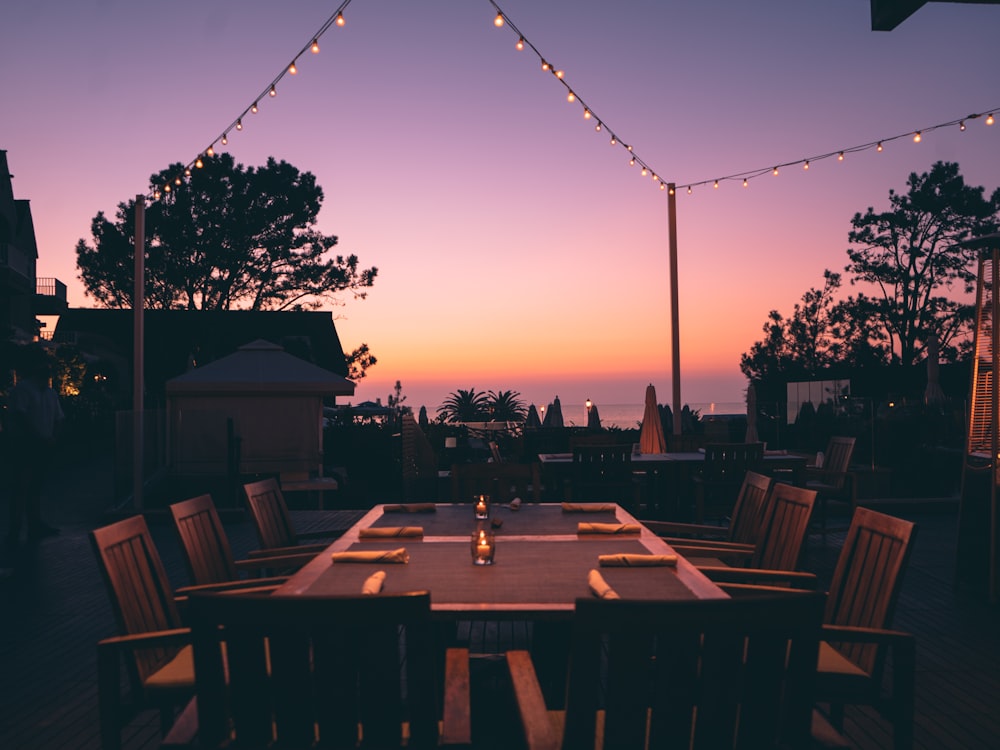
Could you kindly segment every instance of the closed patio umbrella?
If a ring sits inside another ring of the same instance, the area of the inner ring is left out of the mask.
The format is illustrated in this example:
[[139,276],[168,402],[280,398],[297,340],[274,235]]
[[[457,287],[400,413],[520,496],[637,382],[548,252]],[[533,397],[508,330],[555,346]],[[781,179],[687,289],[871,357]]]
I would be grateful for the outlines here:
[[547,427],[560,428],[564,427],[564,422],[561,407],[561,403],[557,395],[554,400],[547,410],[544,420],[543,426]]
[[640,449],[643,454],[660,453],[666,453],[666,444],[662,424],[657,406],[655,389],[653,385],[648,384],[645,395],[645,406],[640,435]]
[[747,411],[747,427],[745,439],[745,443],[754,443],[759,442],[757,427],[757,403],[756,398],[755,387],[752,383],[748,386],[746,395]]
[[538,428],[542,426],[536,407],[533,403],[529,405],[527,416],[525,422],[525,428]]
[[587,428],[597,430],[601,430],[601,423],[597,405],[592,403],[587,410]]

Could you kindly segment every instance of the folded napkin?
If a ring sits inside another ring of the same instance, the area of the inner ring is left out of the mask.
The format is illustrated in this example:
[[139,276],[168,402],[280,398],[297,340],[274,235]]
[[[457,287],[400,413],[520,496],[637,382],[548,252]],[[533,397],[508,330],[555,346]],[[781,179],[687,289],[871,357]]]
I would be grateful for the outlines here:
[[638,524],[622,524],[606,523],[580,522],[578,525],[578,534],[637,534],[641,533],[641,526]]
[[423,527],[419,526],[400,526],[398,527],[375,527],[363,528],[359,530],[359,539],[402,537],[423,537]]
[[375,572],[367,578],[363,584],[361,591],[362,595],[373,595],[381,592],[386,575],[385,571],[380,570]]
[[588,585],[595,596],[602,599],[619,599],[620,597],[610,586],[597,569],[591,569],[588,574]]
[[619,553],[617,554],[607,554],[598,556],[599,565],[603,567],[642,567],[665,566],[676,566],[679,556],[668,554],[641,554]]
[[409,556],[405,548],[399,548],[395,550],[365,551],[348,551],[331,553],[332,563],[371,562],[398,563],[403,564],[408,563]]
[[386,504],[383,508],[383,513],[390,513],[397,512],[404,513],[425,513],[436,512],[436,504],[428,502],[425,503]]
[[613,503],[581,503],[561,502],[563,512],[614,512],[616,507]]

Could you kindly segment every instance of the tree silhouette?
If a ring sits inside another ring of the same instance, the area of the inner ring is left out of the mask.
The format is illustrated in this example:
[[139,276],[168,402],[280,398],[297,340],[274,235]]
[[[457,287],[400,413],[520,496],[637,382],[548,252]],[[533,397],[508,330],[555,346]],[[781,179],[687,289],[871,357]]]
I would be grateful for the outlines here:
[[451,393],[437,409],[439,415],[445,422],[465,422],[486,421],[489,415],[487,394],[472,388],[468,390],[459,389]]

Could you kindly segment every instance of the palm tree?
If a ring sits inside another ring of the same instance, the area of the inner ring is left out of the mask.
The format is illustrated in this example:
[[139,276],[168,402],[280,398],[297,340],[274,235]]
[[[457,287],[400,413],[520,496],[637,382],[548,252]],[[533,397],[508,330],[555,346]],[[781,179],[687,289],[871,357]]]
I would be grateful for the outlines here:
[[451,393],[437,409],[438,414],[447,422],[466,422],[485,421],[488,417],[488,398],[485,392],[477,392],[474,388],[467,390],[460,389]]
[[521,393],[511,390],[495,392],[488,391],[488,403],[492,419],[497,421],[524,422],[527,415],[527,408],[523,400],[519,398]]

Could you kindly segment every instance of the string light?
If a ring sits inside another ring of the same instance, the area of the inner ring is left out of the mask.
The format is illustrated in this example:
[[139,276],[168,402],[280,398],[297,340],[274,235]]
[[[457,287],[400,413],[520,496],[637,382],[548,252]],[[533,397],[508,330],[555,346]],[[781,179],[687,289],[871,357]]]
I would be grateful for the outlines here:
[[744,188],[748,187],[748,179],[746,178],[744,178],[743,182],[743,186]]
[[525,45],[525,41],[523,37],[519,37],[519,38],[515,46],[518,51],[519,51],[523,50]]
[[335,22],[337,26],[341,27],[345,26],[346,22],[342,12],[338,12]]
[[195,162],[195,166],[199,169],[203,168],[203,163],[202,158],[198,157]]
[[237,119],[236,124],[235,126],[238,131],[241,131],[243,128],[242,119],[240,118],[241,119]]
[[995,122],[993,113],[990,113],[987,117],[985,124],[989,126],[992,126]]
[[288,72],[294,76],[297,72],[297,68],[294,60],[288,67]]
[[182,185],[183,181],[179,176],[175,178],[175,184],[179,186]]
[[845,157],[844,152],[840,151],[837,156],[838,160],[839,161],[843,161]]
[[541,62],[541,69],[544,71],[548,71],[551,67],[549,63],[543,59]]
[[962,133],[966,130],[966,126],[964,120],[961,120],[959,124],[959,129]]
[[277,95],[276,89],[276,85],[272,84],[269,91],[269,96],[273,98]]
[[254,114],[257,114],[259,110],[258,107],[258,102],[254,102],[252,106],[250,111]]
[[636,161],[634,157],[632,157],[629,161],[629,166],[634,166]]
[[570,90],[567,95],[567,101],[571,103],[575,101],[576,97],[572,90]]
[[810,165],[808,160],[806,160],[803,165],[803,169],[806,170],[808,170]]
[[317,54],[320,50],[318,39],[313,38],[310,48],[312,53]]
[[610,145],[612,146],[616,146],[617,141],[616,137],[612,134],[610,141]]
[[719,185],[719,181],[715,179],[713,187],[716,189],[718,189]]
[[692,194],[693,190],[691,186],[688,186],[687,188],[687,192],[689,195]]
[[206,156],[210,157],[214,156],[214,149],[212,145],[211,145],[207,148],[206,152]]
[[590,119],[592,116],[591,112],[589,108],[585,108],[583,113],[584,119]]
[[920,131],[916,131],[913,136],[913,141],[916,143],[920,143],[922,139],[922,135]]
[[883,151],[883,145],[881,141],[879,141],[876,148],[876,151],[880,153]]
[[225,146],[226,145],[228,145],[228,134],[224,133],[221,139],[221,144]]
[[504,18],[501,12],[498,12],[494,20],[494,25],[499,28],[504,26]]
[[595,126],[595,131],[599,133],[602,129],[602,124],[599,120]]
[[778,177],[779,171],[778,167],[774,167],[773,170],[773,175]]
[[171,191],[171,187],[169,183],[166,183],[163,188],[164,192],[169,192]]
[[555,74],[558,79],[562,80],[565,74],[563,70],[558,70],[554,72],[556,73]]

